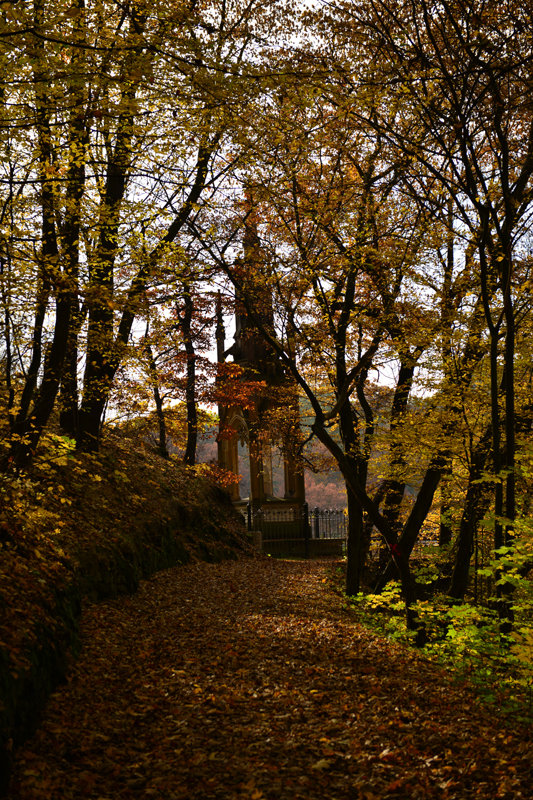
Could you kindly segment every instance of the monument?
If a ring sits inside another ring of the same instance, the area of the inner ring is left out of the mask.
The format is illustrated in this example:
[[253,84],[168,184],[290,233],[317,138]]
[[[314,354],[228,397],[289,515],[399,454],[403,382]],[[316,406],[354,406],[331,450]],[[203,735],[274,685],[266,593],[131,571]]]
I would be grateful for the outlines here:
[[[234,363],[242,369],[242,381],[257,382],[258,388],[254,405],[248,408],[227,404],[219,404],[218,466],[239,475],[238,442],[248,444],[250,481],[250,498],[241,498],[238,483],[232,484],[231,495],[235,503],[250,503],[253,509],[268,507],[275,508],[302,507],[305,502],[305,485],[303,467],[298,453],[299,409],[297,390],[279,358],[258,329],[273,330],[274,318],[272,295],[262,269],[264,258],[258,234],[257,220],[248,197],[248,204],[243,245],[243,257],[235,266],[240,278],[241,291],[235,291],[235,332],[233,345],[226,350],[222,306],[220,300],[217,305],[217,360],[222,365],[231,354]],[[279,447],[283,457],[284,470],[283,493],[280,498],[274,495],[272,460],[272,447]],[[287,422],[274,430],[270,422],[277,414]],[[247,310],[245,299],[253,298],[253,317]]]

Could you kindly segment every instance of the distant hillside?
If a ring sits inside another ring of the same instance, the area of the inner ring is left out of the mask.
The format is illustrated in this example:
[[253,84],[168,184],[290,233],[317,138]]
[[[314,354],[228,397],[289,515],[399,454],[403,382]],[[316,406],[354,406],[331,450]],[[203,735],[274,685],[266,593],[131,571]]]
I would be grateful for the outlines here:
[[[332,468],[328,458],[327,466],[325,463],[322,471],[315,473],[308,469],[305,472],[306,498],[310,507],[335,508],[346,508],[346,495],[343,478],[339,470]],[[197,461],[205,463],[216,461],[217,457],[217,446],[214,431],[205,438],[199,440],[197,452]],[[247,447],[239,445],[239,466],[242,477],[240,485],[240,493],[242,498],[248,497],[250,489],[248,457]],[[283,492],[283,464],[282,459],[274,453],[273,462],[273,478],[275,494],[282,496]]]

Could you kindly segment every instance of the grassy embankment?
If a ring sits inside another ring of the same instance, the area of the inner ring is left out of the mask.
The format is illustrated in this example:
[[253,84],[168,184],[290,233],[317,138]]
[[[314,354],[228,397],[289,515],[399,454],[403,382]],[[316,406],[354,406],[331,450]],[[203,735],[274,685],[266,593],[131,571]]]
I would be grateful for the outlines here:
[[50,435],[30,474],[0,480],[0,794],[5,788],[13,751],[33,730],[49,693],[65,676],[70,658],[76,655],[78,624],[82,604],[136,590],[140,580],[160,569],[195,560],[219,561],[251,552],[243,528],[226,495],[195,469],[168,462],[115,435],[107,438],[99,456],[75,454],[73,443],[62,437]]

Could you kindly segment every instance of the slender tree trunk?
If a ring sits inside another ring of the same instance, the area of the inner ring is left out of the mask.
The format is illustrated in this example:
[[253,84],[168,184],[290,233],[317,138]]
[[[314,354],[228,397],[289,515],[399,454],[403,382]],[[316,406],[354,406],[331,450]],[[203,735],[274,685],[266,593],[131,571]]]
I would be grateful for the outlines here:
[[59,421],[62,431],[69,436],[75,437],[78,429],[78,403],[79,399],[78,390],[77,370],[78,366],[78,357],[77,336],[72,330],[69,333],[69,338],[63,373],[61,383],[61,388],[59,402],[60,411],[59,416]]
[[6,277],[6,266],[9,262],[9,258],[0,255],[0,283],[2,295],[4,333],[5,345],[5,360],[4,377],[7,396],[7,413],[10,431],[12,431],[14,422],[13,413],[15,394],[12,381],[13,365],[13,360],[11,336],[11,326],[10,301],[5,288],[4,278]]
[[149,333],[149,324],[147,324],[144,342],[144,349],[147,357],[152,391],[156,408],[156,415],[158,426],[158,450],[160,455],[164,458],[169,459],[169,454],[167,444],[166,420],[163,405],[163,400],[159,388],[159,383],[157,366],[148,337]]
[[[504,377],[505,419],[504,423],[505,437],[505,447],[503,453],[503,473],[502,482],[505,486],[505,503],[504,507],[505,519],[501,524],[502,538],[502,545],[508,547],[512,545],[513,535],[513,527],[516,514],[515,484],[516,480],[515,473],[515,372],[514,368],[515,348],[515,327],[513,301],[511,290],[512,261],[510,257],[503,260],[502,271],[502,277],[504,300],[504,307],[503,311],[505,324],[504,356],[505,360],[503,373]],[[514,615],[511,598],[514,592],[514,587],[510,582],[506,581],[502,583],[498,581],[497,588],[498,609],[500,617],[500,629],[503,634],[507,634],[511,631],[514,620]]]
[[26,467],[31,460],[43,431],[53,409],[58,391],[63,367],[70,322],[71,297],[69,292],[59,294],[56,303],[56,319],[52,344],[45,358],[43,370],[43,378],[33,407],[26,421],[22,440],[13,447],[11,455],[12,462],[17,469]]
[[[69,141],[70,161],[67,186],[67,200],[62,238],[68,276],[72,293],[72,317],[66,349],[65,362],[61,384],[60,401],[60,425],[65,432],[75,438],[78,428],[78,335],[81,324],[81,313],[78,294],[79,290],[79,247],[81,207],[85,184],[85,160],[88,141],[88,128],[83,110],[86,99],[82,88],[74,89]],[[79,50],[73,56],[73,63],[79,58]]]
[[[451,196],[448,201],[447,214],[447,229],[446,256],[443,265],[444,269],[440,307],[441,321],[441,354],[446,387],[452,388],[454,382],[452,341],[453,333],[454,307],[452,299],[452,289],[454,266],[454,203]],[[439,547],[445,547],[451,543],[453,533],[452,528],[451,482],[453,474],[452,461],[452,453],[448,452],[445,456],[445,464],[440,486],[441,490],[441,499],[439,533]]]
[[[514,425],[514,322],[510,283],[510,261],[501,268],[504,298],[504,312],[494,324],[488,296],[489,265],[487,259],[488,222],[487,221],[485,240],[481,242],[479,248],[482,288],[486,320],[490,335],[490,384],[493,466],[495,483],[494,496],[494,549],[498,558],[498,550],[509,542],[511,526],[515,511],[514,484]],[[514,617],[510,601],[511,585],[500,583],[501,571],[497,570],[496,606],[500,621],[500,631],[507,634],[511,629]],[[500,398],[498,373],[499,339],[501,325],[504,320],[511,327],[506,329],[505,338],[505,361],[502,377],[502,387],[506,405],[504,429],[509,439],[506,444],[511,450],[507,454],[502,446]],[[504,523],[504,483],[510,495],[507,499],[507,509],[513,514]]]
[[185,284],[184,288],[182,313],[178,315],[180,328],[183,338],[186,356],[186,378],[185,391],[187,422],[187,434],[186,445],[183,460],[185,464],[192,465],[196,464],[196,453],[198,434],[198,422],[196,388],[196,356],[193,339],[192,324],[194,305],[189,286]]
[[130,46],[128,59],[121,82],[121,92],[114,146],[110,143],[107,148],[106,181],[100,204],[98,226],[99,234],[98,245],[89,265],[88,327],[82,403],[80,408],[77,447],[82,450],[94,451],[98,449],[101,423],[115,373],[117,368],[114,335],[114,274],[122,207],[126,191],[132,159],[135,131],[135,103],[141,77],[139,64],[142,48],[139,44],[139,34],[144,30],[145,18],[139,10],[132,10],[129,30]]
[[52,241],[47,241],[52,232],[43,230],[43,238],[41,262],[39,269],[41,274],[38,280],[38,287],[32,337],[31,360],[26,374],[18,411],[13,422],[12,430],[19,435],[23,435],[24,427],[35,392],[37,386],[38,376],[42,361],[42,338],[44,321],[47,310],[51,287],[45,271],[42,266],[42,262],[48,258],[55,250]]
[[401,505],[405,490],[405,483],[401,477],[405,466],[405,460],[403,452],[403,443],[396,439],[398,429],[407,410],[408,401],[412,386],[416,363],[411,356],[404,354],[401,358],[400,367],[391,409],[390,433],[391,441],[391,458],[389,468],[391,477],[387,482],[387,488],[383,504],[383,514],[390,524],[396,525],[399,518]]
[[[86,360],[82,406],[80,410],[77,443],[79,449],[93,451],[98,450],[101,420],[107,400],[114,371],[112,365],[114,342],[113,320],[114,268],[117,246],[120,211],[126,188],[127,176],[130,162],[133,133],[133,120],[129,111],[123,113],[113,154],[108,161],[106,188],[100,214],[100,239],[97,251],[89,269],[90,294]],[[130,89],[127,95],[135,95]]]
[[[61,273],[59,261],[59,251],[56,230],[56,209],[53,184],[49,174],[49,167],[53,159],[53,148],[46,85],[45,55],[42,41],[36,38],[33,44],[35,63],[33,77],[39,163],[39,179],[41,191],[42,233],[41,258],[41,275],[35,319],[32,360],[27,375],[18,415],[12,431],[16,435],[6,462],[18,469],[25,468],[31,461],[40,438],[54,406],[61,378],[71,317],[72,293],[70,284]],[[53,337],[44,359],[42,379],[38,392],[36,386],[42,355],[42,332],[49,294],[55,282],[55,319]],[[36,2],[34,8],[36,30],[42,25],[43,6],[41,2]]]
[[504,543],[509,544],[512,538],[512,528],[516,513],[515,485],[516,481],[515,466],[515,452],[516,448],[515,439],[516,416],[515,411],[515,370],[514,366],[515,354],[515,326],[513,302],[511,292],[511,263],[505,273],[504,316],[506,329],[505,338],[505,440],[505,467],[506,477],[505,481],[506,491],[505,514],[508,521],[505,526]]
[[452,521],[452,479],[453,475],[452,468],[451,455],[448,451],[445,456],[445,465],[440,485],[441,489],[441,501],[439,527],[439,537],[438,541],[439,547],[446,547],[451,543],[453,534]]
[[472,453],[467,488],[457,541],[457,551],[449,591],[450,597],[459,600],[463,600],[468,586],[471,559],[474,549],[475,537],[479,521],[489,505],[488,495],[490,495],[479,481],[486,464],[490,446],[491,429],[490,425]]
[[154,400],[156,407],[156,413],[158,424],[158,435],[159,439],[158,448],[160,455],[167,460],[169,458],[169,454],[167,446],[167,442],[166,421],[163,406],[162,398],[157,384],[154,384],[153,388]]

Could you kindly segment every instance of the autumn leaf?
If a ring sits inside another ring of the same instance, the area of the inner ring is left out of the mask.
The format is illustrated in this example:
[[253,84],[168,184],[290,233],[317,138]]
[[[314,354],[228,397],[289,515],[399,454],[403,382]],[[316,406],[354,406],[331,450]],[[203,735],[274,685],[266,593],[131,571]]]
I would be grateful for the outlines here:
[[[52,696],[43,722],[33,739],[18,752],[11,800],[60,800],[77,797],[135,800],[139,797],[203,800],[207,797],[264,800],[318,800],[353,797],[362,800],[405,797],[462,800],[485,798],[528,797],[530,785],[531,738],[525,727],[507,725],[495,713],[480,706],[468,687],[453,684],[452,675],[409,649],[382,638],[355,623],[330,585],[331,562],[275,561],[267,558],[215,564],[197,563],[163,572],[142,583],[138,594],[87,607],[83,617],[83,649],[68,682]],[[400,732],[397,726],[399,703],[405,723]],[[316,700],[316,681],[320,683],[321,701]]]

